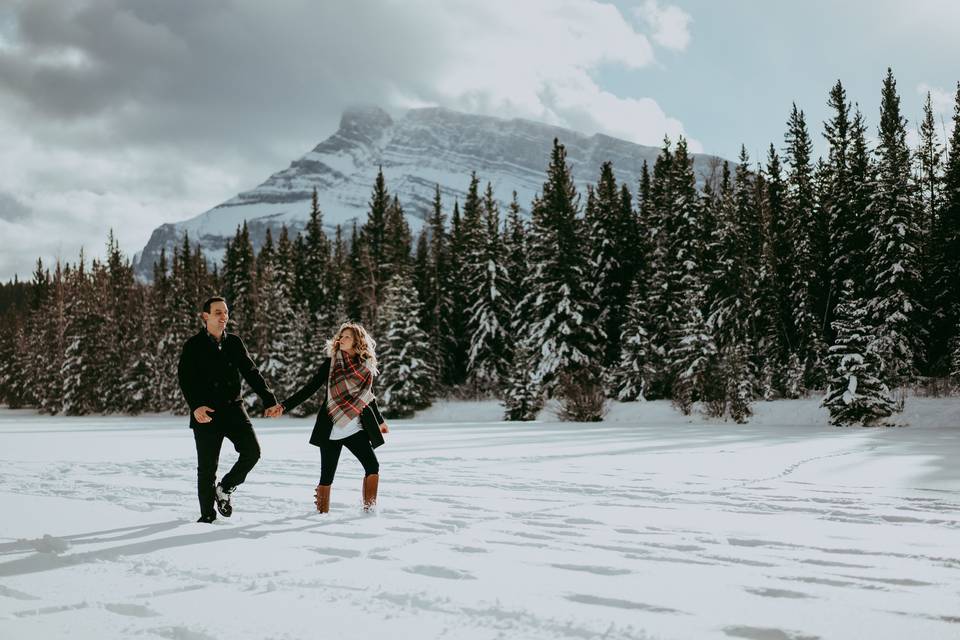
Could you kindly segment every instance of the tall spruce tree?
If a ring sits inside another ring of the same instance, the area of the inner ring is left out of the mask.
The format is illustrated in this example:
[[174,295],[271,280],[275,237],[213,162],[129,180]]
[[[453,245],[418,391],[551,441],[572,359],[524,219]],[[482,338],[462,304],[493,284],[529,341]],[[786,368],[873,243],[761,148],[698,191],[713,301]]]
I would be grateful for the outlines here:
[[842,83],[838,80],[830,92],[827,104],[832,112],[831,118],[824,123],[824,137],[828,144],[828,156],[825,164],[824,187],[821,197],[821,207],[827,220],[829,240],[829,287],[827,307],[827,340],[830,340],[833,313],[843,282],[858,276],[858,248],[855,242],[859,226],[863,223],[863,214],[855,209],[854,192],[856,188],[851,170],[852,140],[854,134],[850,115],[852,106],[848,101]]
[[449,280],[449,237],[439,184],[437,184],[427,225],[429,232],[428,272],[425,292],[423,294],[423,316],[422,325],[425,332],[436,340],[432,365],[440,382],[447,380],[446,362],[447,364],[446,349],[451,339],[448,333],[448,319],[443,312],[451,307],[450,295],[451,287]]
[[629,252],[624,235],[632,232],[629,221],[623,221],[624,212],[611,161],[602,163],[599,179],[585,210],[585,227],[588,233],[587,253],[591,272],[589,278],[593,286],[592,297],[596,301],[597,317],[589,320],[602,329],[607,338],[599,361],[605,369],[618,363],[620,351],[620,334],[624,322],[625,310],[631,279],[627,263]]
[[579,199],[566,158],[566,149],[555,139],[543,191],[532,212],[532,225],[530,237],[530,259],[532,270],[527,297],[530,297],[532,350],[540,350],[536,371],[537,381],[550,391],[561,374],[575,375],[583,369],[595,365],[599,358],[598,346],[603,344],[603,330],[589,324],[589,318],[595,317],[594,302],[591,298],[587,278],[589,265],[584,248],[578,237],[581,223],[578,217]]
[[[259,367],[265,378],[278,393],[292,393],[297,383],[297,373],[301,371],[299,359],[300,350],[297,314],[294,310],[292,296],[293,275],[290,270],[292,265],[292,251],[287,228],[283,225],[277,248],[273,244],[272,231],[267,228],[265,241],[257,258],[257,265],[261,306],[258,342],[261,346]],[[313,366],[319,366],[319,359]]]
[[392,278],[386,289],[381,319],[383,330],[378,343],[378,353],[380,372],[377,382],[377,394],[386,416],[401,418],[411,416],[417,410],[427,407],[432,402],[435,379],[430,356],[432,345],[428,337],[419,326],[420,303],[408,268],[403,268]]
[[476,272],[471,274],[469,298],[472,302],[467,310],[467,328],[470,338],[467,369],[468,379],[479,393],[496,393],[504,381],[509,365],[506,353],[511,312],[510,301],[503,295],[509,288],[509,275],[505,266],[500,235],[499,207],[494,197],[492,185],[488,183],[481,205],[481,222],[482,230],[478,237],[480,244],[472,248],[471,263]]
[[707,295],[703,261],[706,241],[702,218],[703,207],[696,190],[691,157],[688,152],[686,140],[680,137],[673,160],[670,217],[665,225],[669,235],[667,279],[670,285],[683,295],[672,296],[666,311],[670,330],[667,355],[671,384],[671,397],[676,406],[685,414],[689,413],[693,401],[711,399],[715,394],[712,388],[716,358],[716,346],[704,313],[707,302]]
[[451,217],[451,229],[450,233],[448,273],[446,294],[441,297],[447,306],[441,309],[446,324],[441,333],[445,363],[443,369],[445,377],[444,381],[448,386],[461,385],[466,379],[466,364],[468,360],[469,338],[466,327],[467,299],[465,292],[465,266],[466,246],[458,201],[455,201]]
[[749,414],[749,405],[757,379],[754,369],[754,352],[756,339],[754,333],[754,312],[756,308],[759,261],[760,232],[754,186],[749,171],[749,159],[745,147],[742,147],[730,196],[722,198],[714,236],[716,245],[714,262],[709,287],[707,323],[717,349],[720,369],[727,383],[723,391],[724,398],[716,406],[739,422]]
[[[256,260],[247,222],[238,227],[233,241],[228,246],[223,267],[223,275],[225,286],[225,293],[230,315],[230,324],[229,331],[239,334],[245,342],[249,351],[255,356],[260,352],[255,335],[257,323]],[[189,245],[185,245],[181,256],[188,264],[184,265],[183,275],[186,279],[185,286],[195,290],[196,264],[191,262],[192,252]],[[189,298],[197,308],[202,301],[201,295],[195,294]]]
[[915,376],[915,360],[921,349],[923,332],[919,319],[923,311],[919,299],[920,278],[918,249],[920,241],[916,194],[910,178],[910,153],[906,143],[906,122],[900,113],[900,102],[892,72],[889,68],[883,84],[878,146],[876,150],[877,171],[874,195],[868,210],[873,221],[868,266],[870,297],[868,304],[871,326],[877,327],[875,351],[880,355],[882,368],[878,377],[893,388],[903,385]]
[[821,404],[830,411],[830,422],[835,425],[863,424],[869,426],[879,419],[890,415],[896,409],[889,390],[880,377],[882,369],[880,358],[873,348],[876,344],[865,304],[856,292],[853,280],[849,279],[844,282],[834,322],[835,341],[830,347],[828,359],[830,371],[827,392]]
[[819,226],[813,167],[811,162],[812,148],[803,113],[794,104],[787,125],[785,154],[789,168],[785,206],[791,247],[789,290],[794,331],[793,349],[804,370],[803,389],[819,388],[824,382],[826,348],[822,338],[821,325],[817,304],[822,294],[823,271],[817,254],[823,247],[815,245]]
[[[651,263],[650,209],[651,205],[651,182],[648,164],[643,161],[639,185],[636,212],[634,216],[633,253],[631,257],[629,269],[632,274],[632,282],[626,305],[626,316],[620,334],[620,354],[619,361],[611,376],[609,387],[610,394],[622,401],[646,399],[649,383],[655,376],[652,354],[653,346],[650,341],[650,304],[647,293],[650,287]],[[630,202],[630,191],[624,186],[621,192],[621,208]]]
[[356,272],[358,281],[360,301],[360,319],[369,326],[377,327],[378,309],[383,300],[386,277],[386,268],[387,220],[391,202],[381,166],[378,172],[372,191],[369,203],[367,219],[361,227],[354,243],[357,248],[357,265]]
[[948,373],[955,375],[958,368],[954,363],[960,362],[960,331],[958,327],[960,323],[960,83],[957,83],[953,122],[943,180],[943,203],[940,215],[934,228],[933,255],[933,289],[936,293],[931,311],[934,326],[930,341],[930,352],[943,355],[933,360],[935,372],[941,375]]
[[675,329],[670,323],[675,319],[668,312],[680,294],[676,283],[672,283],[669,278],[671,257],[669,243],[674,234],[674,218],[672,214],[673,168],[673,153],[669,139],[665,138],[663,146],[654,164],[650,182],[650,193],[647,220],[647,231],[650,250],[648,297],[649,315],[652,321],[649,332],[651,345],[650,362],[653,376],[646,387],[649,391],[645,397],[649,399],[669,397],[672,380],[667,358],[671,337]]

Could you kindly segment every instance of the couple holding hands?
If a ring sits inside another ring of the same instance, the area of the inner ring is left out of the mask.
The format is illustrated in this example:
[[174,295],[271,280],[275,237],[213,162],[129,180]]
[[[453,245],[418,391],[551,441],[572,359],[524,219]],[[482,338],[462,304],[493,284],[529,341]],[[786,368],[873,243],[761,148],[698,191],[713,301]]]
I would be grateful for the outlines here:
[[[178,382],[191,412],[190,426],[196,442],[198,491],[201,514],[198,522],[213,523],[218,510],[225,518],[232,514],[231,493],[241,484],[260,457],[260,446],[241,398],[241,375],[269,409],[264,412],[267,417],[277,417],[293,409],[322,388],[325,394],[309,441],[321,451],[321,477],[315,492],[316,509],[321,513],[329,512],[331,486],[343,447],[347,447],[364,467],[362,501],[364,510],[369,511],[376,504],[380,465],[373,449],[384,442],[382,434],[388,432],[388,427],[378,408],[372,390],[373,379],[378,374],[374,341],[360,324],[345,322],[327,343],[327,355],[309,381],[287,399],[279,402],[252,361],[240,336],[225,331],[230,312],[223,297],[211,297],[203,303],[201,314],[205,327],[184,344],[178,366]],[[230,440],[240,457],[231,469],[216,483],[219,454],[224,438]]]

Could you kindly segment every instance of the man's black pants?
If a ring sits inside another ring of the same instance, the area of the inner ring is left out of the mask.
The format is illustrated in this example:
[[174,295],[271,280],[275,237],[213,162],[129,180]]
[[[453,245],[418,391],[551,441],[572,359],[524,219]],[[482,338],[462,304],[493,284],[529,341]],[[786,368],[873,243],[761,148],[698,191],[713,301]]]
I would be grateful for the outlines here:
[[201,514],[207,516],[215,516],[214,503],[216,475],[220,452],[224,438],[230,440],[240,457],[227,474],[222,477],[221,483],[225,489],[230,490],[243,483],[248,473],[255,465],[260,457],[260,447],[251,422],[244,409],[238,406],[219,408],[212,413],[213,421],[205,424],[199,424],[195,420],[191,420],[197,451],[198,464],[197,468],[198,492]]

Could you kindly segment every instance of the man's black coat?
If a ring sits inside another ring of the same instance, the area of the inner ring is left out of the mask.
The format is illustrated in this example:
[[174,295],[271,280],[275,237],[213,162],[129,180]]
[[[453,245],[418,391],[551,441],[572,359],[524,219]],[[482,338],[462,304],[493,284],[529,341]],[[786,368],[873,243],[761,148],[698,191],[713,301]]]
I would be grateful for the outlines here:
[[[308,382],[291,396],[280,403],[286,412],[290,411],[322,388],[324,395],[323,403],[319,409],[312,434],[309,443],[319,447],[329,440],[333,424],[326,408],[327,398],[327,388],[331,359],[327,357]],[[380,431],[380,426],[384,421],[374,398],[363,410],[360,415],[361,426],[375,448],[384,443],[384,439]]]
[[215,410],[241,405],[241,375],[262,400],[267,408],[277,404],[276,397],[269,389],[264,379],[251,359],[243,342],[238,335],[225,332],[219,344],[203,329],[184,344],[178,366],[178,378],[180,387],[191,411],[191,427],[197,424],[192,414],[199,406],[207,406]]

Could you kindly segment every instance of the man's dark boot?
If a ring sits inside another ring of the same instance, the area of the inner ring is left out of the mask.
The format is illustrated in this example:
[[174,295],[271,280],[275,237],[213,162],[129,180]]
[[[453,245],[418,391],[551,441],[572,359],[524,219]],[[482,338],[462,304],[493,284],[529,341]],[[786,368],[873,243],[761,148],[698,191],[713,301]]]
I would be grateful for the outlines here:
[[197,522],[200,523],[213,523],[216,519],[216,514],[208,514],[206,515],[201,515]]
[[379,474],[370,474],[363,478],[362,494],[363,508],[365,512],[371,511],[376,504],[377,497]]
[[223,487],[222,484],[218,483],[215,488],[215,501],[217,509],[222,516],[226,517],[230,517],[232,513],[231,496],[233,489],[228,490]]

